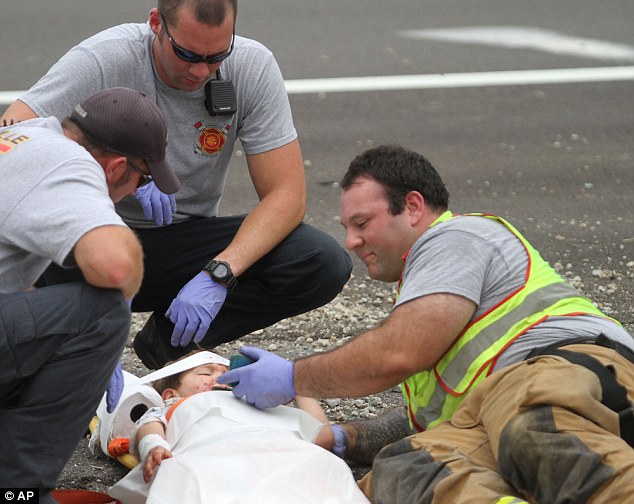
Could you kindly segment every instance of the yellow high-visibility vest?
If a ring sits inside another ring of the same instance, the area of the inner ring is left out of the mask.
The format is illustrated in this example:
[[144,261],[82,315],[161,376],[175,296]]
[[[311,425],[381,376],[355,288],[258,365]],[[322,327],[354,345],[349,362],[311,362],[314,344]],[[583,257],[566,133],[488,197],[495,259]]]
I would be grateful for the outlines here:
[[[469,323],[433,368],[415,374],[403,382],[402,389],[408,409],[410,424],[414,430],[423,431],[451,417],[467,393],[490,374],[499,355],[521,335],[550,316],[571,316],[583,314],[598,316],[619,323],[603,314],[573,287],[566,283],[514,227],[504,219],[495,215],[474,213],[465,215],[493,219],[505,225],[522,243],[528,255],[525,283],[498,304]],[[447,211],[438,218],[430,227],[460,216]]]

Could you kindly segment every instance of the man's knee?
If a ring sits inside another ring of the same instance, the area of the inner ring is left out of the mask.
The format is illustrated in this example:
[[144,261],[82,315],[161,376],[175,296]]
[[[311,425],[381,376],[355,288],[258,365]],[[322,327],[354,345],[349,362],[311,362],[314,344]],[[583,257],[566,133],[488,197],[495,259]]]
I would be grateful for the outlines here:
[[111,343],[118,347],[128,339],[131,322],[131,314],[129,306],[122,293],[117,290],[101,289],[86,285],[82,294],[81,303],[83,319],[83,332],[96,332],[104,335],[108,338],[115,340]]
[[316,273],[321,272],[327,272],[328,280],[334,284],[342,286],[348,281],[352,270],[352,262],[350,256],[332,236],[316,228],[306,224],[303,224],[295,230],[298,240],[304,247],[304,253],[310,255],[313,268]]
[[317,233],[316,248],[318,261],[326,268],[333,282],[342,286],[349,280],[352,269],[352,261],[349,255],[339,244],[333,237],[322,231],[310,228]]
[[121,292],[95,288],[83,282],[45,287],[29,292],[21,292],[6,296],[0,309],[0,323],[5,330],[0,333],[3,365],[0,379],[5,383],[33,373],[54,354],[64,355],[76,352],[92,354],[96,352],[115,353],[122,349],[128,337],[131,318],[130,310]]
[[40,337],[41,341],[54,334],[64,335],[63,352],[70,353],[88,351],[95,355],[120,353],[128,339],[131,322],[131,314],[129,306],[122,293],[118,290],[98,288],[84,282],[62,284],[43,288],[37,300],[31,303],[34,317],[38,324],[47,324]]
[[278,285],[278,292],[300,296],[305,296],[309,299],[315,300],[315,306],[319,306],[331,300],[338,294],[349,279],[352,269],[352,262],[349,255],[332,236],[312,226],[305,224],[301,224],[271,253],[266,261],[270,281],[275,281],[275,277],[280,277],[283,270],[283,282]]
[[450,474],[450,469],[443,463],[434,460],[429,452],[413,448],[409,438],[405,438],[386,447],[376,456],[372,470],[372,490],[375,504],[423,504],[432,502],[434,489],[439,482]]
[[501,434],[498,459],[500,472],[514,487],[531,495],[539,502],[584,502],[613,475],[613,469],[603,464],[601,456],[591,450],[576,436],[558,432],[550,406],[540,406],[517,416],[507,424]]

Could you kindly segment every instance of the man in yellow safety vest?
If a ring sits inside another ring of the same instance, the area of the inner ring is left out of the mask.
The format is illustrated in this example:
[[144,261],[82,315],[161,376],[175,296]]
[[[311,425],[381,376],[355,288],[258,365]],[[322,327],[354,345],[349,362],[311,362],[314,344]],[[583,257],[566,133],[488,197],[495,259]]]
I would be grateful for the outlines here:
[[356,422],[336,426],[341,456],[358,461],[386,446],[374,457],[372,471],[359,483],[368,497],[378,504],[469,502],[602,502],[627,500],[634,490],[634,417],[630,400],[634,397],[634,341],[618,322],[606,316],[557,274],[515,228],[500,217],[483,214],[456,215],[448,210],[448,193],[438,173],[423,156],[397,146],[383,146],[365,152],[352,161],[342,181],[341,220],[346,229],[346,246],[364,262],[372,279],[398,283],[398,293],[393,310],[385,321],[334,350],[292,362],[251,346],[240,350],[257,362],[223,375],[223,382],[239,382],[233,393],[262,409],[282,403],[297,394],[319,398],[360,396],[383,391],[401,382],[406,406],[366,425]]

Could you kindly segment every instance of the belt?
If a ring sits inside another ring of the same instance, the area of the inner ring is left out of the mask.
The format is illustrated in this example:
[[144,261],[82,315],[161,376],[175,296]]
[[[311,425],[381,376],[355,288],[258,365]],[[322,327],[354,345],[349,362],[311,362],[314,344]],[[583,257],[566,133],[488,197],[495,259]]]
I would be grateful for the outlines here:
[[599,379],[603,391],[601,403],[617,413],[619,417],[620,433],[621,438],[634,448],[634,410],[632,404],[628,399],[626,388],[618,382],[612,368],[604,365],[597,359],[589,355],[559,348],[573,344],[593,344],[612,349],[634,364],[634,352],[617,342],[612,340],[601,334],[598,338],[594,339],[567,340],[550,346],[534,349],[527,358],[539,355],[554,355],[562,357],[574,364],[583,366],[596,374]]

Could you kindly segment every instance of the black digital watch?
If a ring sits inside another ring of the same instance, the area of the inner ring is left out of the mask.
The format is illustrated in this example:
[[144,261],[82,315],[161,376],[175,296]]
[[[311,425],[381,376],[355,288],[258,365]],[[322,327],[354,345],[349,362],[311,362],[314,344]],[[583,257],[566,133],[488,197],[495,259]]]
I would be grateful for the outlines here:
[[213,259],[207,263],[203,269],[208,272],[213,280],[224,286],[229,290],[233,289],[237,283],[237,279],[232,272],[228,263],[224,261],[220,261]]

